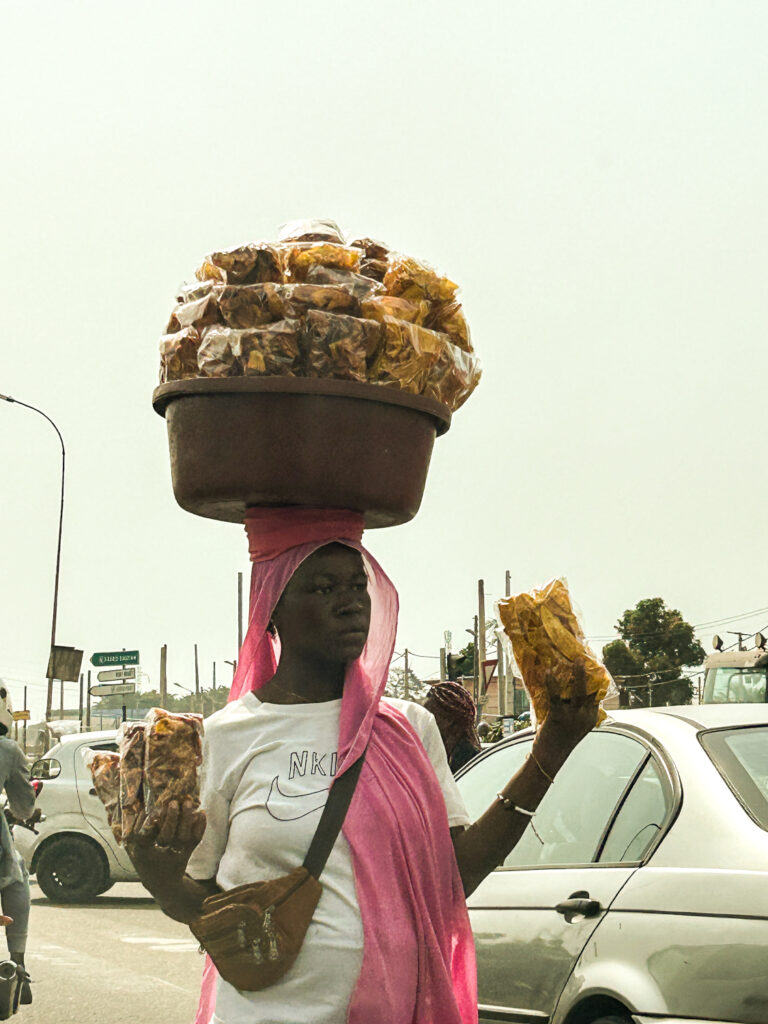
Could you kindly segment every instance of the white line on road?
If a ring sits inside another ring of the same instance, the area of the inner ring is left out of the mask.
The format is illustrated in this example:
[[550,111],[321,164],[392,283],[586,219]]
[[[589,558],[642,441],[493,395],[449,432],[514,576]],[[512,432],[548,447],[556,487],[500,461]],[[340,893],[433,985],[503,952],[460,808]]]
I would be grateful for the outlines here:
[[182,987],[163,979],[147,975],[143,975],[148,979],[178,990],[187,994],[195,994],[193,990]]
[[141,944],[148,945],[152,951],[167,952],[196,952],[198,948],[198,943],[194,940],[183,938],[179,939],[175,938],[136,936],[121,936],[121,941],[130,944]]
[[158,936],[120,936],[121,941],[133,944],[149,944],[172,945],[190,944],[191,940],[187,938],[173,938]]

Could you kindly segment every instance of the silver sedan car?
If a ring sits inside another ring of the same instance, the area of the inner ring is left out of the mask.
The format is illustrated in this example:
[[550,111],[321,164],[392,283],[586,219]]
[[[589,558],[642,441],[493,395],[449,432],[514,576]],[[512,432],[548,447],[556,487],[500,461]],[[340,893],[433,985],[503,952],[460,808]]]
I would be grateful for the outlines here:
[[[768,705],[710,705],[617,712],[582,742],[564,766],[516,848],[468,900],[477,950],[481,1024],[508,1022],[524,1024],[768,1024]],[[457,778],[471,817],[475,818],[487,807],[530,750],[534,735],[527,730],[482,752]]]

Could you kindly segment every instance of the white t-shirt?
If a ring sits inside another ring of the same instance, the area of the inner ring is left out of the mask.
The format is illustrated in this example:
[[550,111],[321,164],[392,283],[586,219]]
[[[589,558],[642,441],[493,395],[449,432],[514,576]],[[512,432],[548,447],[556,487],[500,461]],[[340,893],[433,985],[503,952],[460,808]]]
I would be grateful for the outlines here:
[[[201,880],[213,877],[223,890],[284,875],[302,863],[316,829],[336,767],[341,700],[315,704],[278,705],[260,702],[252,692],[206,719],[200,800],[207,816],[207,830],[189,862],[188,875]],[[276,984],[259,992],[241,992],[219,978],[213,1024],[343,1024],[362,963],[363,929],[356,893],[351,853],[346,839],[340,833],[321,876],[323,892],[295,964]],[[448,765],[443,744],[433,715],[415,703],[384,698],[403,713],[418,734],[433,765],[447,804],[449,827],[468,825],[469,818]]]

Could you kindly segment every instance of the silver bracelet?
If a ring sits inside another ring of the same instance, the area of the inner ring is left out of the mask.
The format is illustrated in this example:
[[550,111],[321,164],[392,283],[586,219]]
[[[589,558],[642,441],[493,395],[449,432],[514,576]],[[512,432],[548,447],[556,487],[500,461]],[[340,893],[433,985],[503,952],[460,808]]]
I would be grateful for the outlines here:
[[526,817],[531,818],[534,816],[535,812],[521,807],[500,792],[496,794],[498,800],[506,810],[518,813]]

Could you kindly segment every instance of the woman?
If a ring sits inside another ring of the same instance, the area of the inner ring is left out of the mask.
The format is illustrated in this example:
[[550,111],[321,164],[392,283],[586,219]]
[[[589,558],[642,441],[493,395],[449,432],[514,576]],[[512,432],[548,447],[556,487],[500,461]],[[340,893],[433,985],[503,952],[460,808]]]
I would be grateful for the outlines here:
[[475,722],[477,712],[475,704],[468,692],[459,682],[444,682],[432,685],[423,706],[431,712],[435,719],[442,738],[451,771],[454,774],[477,755],[482,748]]
[[397,617],[397,592],[362,543],[362,516],[345,512],[251,509],[246,519],[253,569],[250,620],[229,705],[206,721],[201,811],[171,805],[162,817],[147,821],[128,849],[140,876],[166,913],[184,923],[196,918],[206,895],[241,884],[283,875],[303,861],[332,778],[337,778],[366,751],[365,761],[344,825],[321,879],[324,891],[296,963],[278,983],[258,993],[240,992],[219,978],[214,1003],[210,984],[214,973],[208,962],[197,1024],[469,1024],[477,1019],[474,954],[465,898],[514,846],[557,769],[596,721],[597,706],[582,690],[568,707],[556,701],[534,744],[535,760],[527,761],[480,820],[471,827],[450,774],[435,721],[423,708],[381,699],[394,646]]

